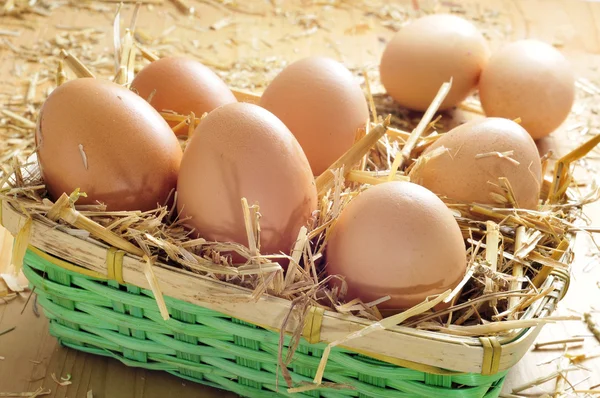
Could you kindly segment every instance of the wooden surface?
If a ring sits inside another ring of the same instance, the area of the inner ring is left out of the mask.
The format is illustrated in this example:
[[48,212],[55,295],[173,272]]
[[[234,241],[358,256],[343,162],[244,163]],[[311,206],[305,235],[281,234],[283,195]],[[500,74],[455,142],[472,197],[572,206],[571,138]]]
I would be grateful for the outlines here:
[[[341,60],[351,67],[376,65],[385,44],[394,33],[373,16],[365,16],[363,2],[340,2],[341,6],[325,9],[321,6],[302,6],[297,2],[275,2],[290,13],[277,15],[273,4],[265,1],[248,2],[248,8],[256,7],[267,11],[268,16],[262,17],[232,11],[219,5],[219,1],[190,1],[196,8],[196,17],[182,17],[171,4],[154,7],[153,11],[143,8],[138,21],[140,28],[156,37],[163,33],[189,44],[182,50],[214,65],[229,65],[233,60],[256,59],[294,60],[310,54],[326,55]],[[17,329],[0,337],[0,392],[16,392],[33,391],[42,386],[53,391],[51,397],[84,397],[92,389],[94,397],[190,397],[233,396],[184,381],[164,373],[125,367],[115,360],[97,357],[59,347],[47,331],[47,320],[32,313],[33,299],[23,312],[27,293],[8,304],[0,303],[0,332],[12,327]],[[600,62],[600,3],[573,0],[513,1],[493,1],[469,2],[467,16],[480,15],[479,25],[492,37],[492,47],[496,48],[502,41],[533,37],[560,44],[563,51],[573,63],[578,76],[597,79]],[[18,20],[5,17],[0,18],[0,30],[20,30],[20,37],[7,37],[12,43],[29,45],[37,41],[52,38],[60,31],[56,26],[96,27],[107,33],[95,47],[100,51],[104,48],[111,54],[113,3],[105,13],[57,8],[45,21],[46,27],[33,30],[21,29]],[[580,240],[574,266],[574,275],[570,291],[560,306],[561,313],[590,311],[592,304],[600,310],[600,266],[597,259],[588,257],[595,252],[585,237]],[[555,371],[558,362],[537,366],[543,362],[559,356],[561,351],[531,352],[511,371],[504,391],[509,392],[514,387]],[[545,341],[581,335],[586,336],[584,349],[570,350],[574,353],[600,351],[600,346],[581,321],[545,326],[538,340]],[[580,371],[570,373],[569,380],[573,383],[591,377],[574,389],[585,389],[600,383],[600,359],[584,362],[590,372]],[[19,61],[5,44],[0,49],[0,83],[6,84]],[[563,130],[538,144],[542,152],[552,149],[556,153],[563,153],[573,146]],[[9,238],[0,235],[0,273],[8,258]],[[600,204],[587,206],[586,212],[594,225],[600,225]],[[51,380],[53,372],[59,378],[71,374],[71,385],[63,387]],[[525,392],[532,394],[554,390],[554,381]],[[205,29],[224,18],[231,18],[231,24],[221,29]],[[420,1],[420,7],[437,7],[441,11],[448,9],[432,1]],[[310,14],[317,14],[323,22],[320,27],[313,29]],[[303,24],[291,24],[289,15],[303,17]],[[124,6],[123,19],[128,22],[132,7]],[[411,10],[413,2],[399,2]],[[25,86],[18,85],[15,90],[26,90]],[[198,48],[188,43],[196,39]],[[33,69],[36,64],[27,64],[26,68]]]

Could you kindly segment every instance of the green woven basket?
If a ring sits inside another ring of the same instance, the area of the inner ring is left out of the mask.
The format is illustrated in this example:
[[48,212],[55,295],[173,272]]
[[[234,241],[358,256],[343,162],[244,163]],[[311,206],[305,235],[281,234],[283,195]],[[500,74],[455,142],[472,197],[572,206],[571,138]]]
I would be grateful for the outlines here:
[[[279,334],[214,311],[176,299],[164,297],[171,317],[167,322],[161,317],[151,291],[131,285],[98,279],[65,269],[47,255],[41,256],[29,249],[24,258],[23,270],[38,295],[38,300],[50,322],[50,331],[64,346],[90,353],[116,358],[128,366],[166,371],[179,377],[213,387],[231,391],[245,397],[376,397],[454,397],[458,398],[497,397],[500,393],[507,370],[488,376],[473,373],[450,375],[430,374],[380,361],[336,347],[331,352],[323,380],[353,387],[346,389],[323,388],[302,393],[288,394],[283,376],[276,381]],[[326,344],[310,344],[302,339],[289,367],[294,382],[311,382]]]

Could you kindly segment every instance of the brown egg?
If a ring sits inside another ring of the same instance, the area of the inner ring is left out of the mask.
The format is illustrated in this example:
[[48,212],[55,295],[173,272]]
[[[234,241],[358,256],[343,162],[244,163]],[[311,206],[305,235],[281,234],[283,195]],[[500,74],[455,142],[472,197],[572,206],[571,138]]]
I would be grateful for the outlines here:
[[401,105],[407,108],[424,112],[429,106],[443,83],[452,78],[452,88],[441,105],[440,110],[452,108],[465,99],[476,87],[482,70],[489,57],[489,50],[486,40],[472,23],[458,16],[443,14],[435,14],[416,19],[401,29],[389,42],[382,56],[380,67],[381,81],[390,96]]
[[361,87],[347,68],[335,60],[323,57],[310,57],[294,62],[277,75],[264,92],[260,101],[260,105],[276,115],[292,132],[302,147],[310,163],[314,175],[320,175],[354,144],[358,129],[364,128],[369,116],[368,106]]
[[501,188],[505,186],[499,178],[507,177],[519,208],[536,209],[539,201],[541,177],[541,164],[536,145],[525,129],[511,120],[500,118],[486,118],[471,121],[455,128],[443,135],[424,152],[422,156],[425,161],[418,162],[410,173],[411,181],[422,185],[435,193],[461,202],[486,204],[501,207],[497,194],[506,196]]
[[82,197],[76,203],[85,204],[105,203],[109,211],[130,210],[148,211],[164,204],[176,185],[182,151],[177,139],[160,114],[141,98],[127,89],[110,81],[91,78],[80,78],[65,83],[54,90],[41,107],[36,134],[37,154],[45,183],[51,196],[56,199],[63,193],[70,194],[77,188],[86,193],[88,198]]
[[[135,77],[131,84],[131,89],[135,91],[144,99],[148,99],[154,90],[156,90],[150,101],[151,105],[160,112],[164,110],[170,110],[187,116],[192,110],[197,118],[201,117],[205,112],[209,112],[221,105],[238,101],[224,82],[211,70],[198,61],[183,57],[166,57],[153,62],[142,69]],[[169,122],[172,127],[178,122]]]
[[464,241],[459,227],[452,213],[436,195],[421,186],[408,182],[388,182],[368,188],[354,199],[341,212],[327,245],[327,274],[344,276],[348,286],[347,301],[358,297],[365,303],[389,295],[392,299],[379,305],[379,309],[404,309],[420,303],[428,296],[441,293],[456,286],[464,276],[467,262]]
[[184,153],[178,183],[178,207],[181,217],[192,217],[187,223],[196,230],[200,236],[212,241],[233,242],[248,245],[241,203],[241,198],[246,198],[251,205],[257,202],[260,206],[261,254],[289,254],[301,227],[306,225],[317,206],[316,188],[308,161],[299,144],[286,126],[273,114],[256,105],[245,103],[235,103],[222,106],[209,113],[199,124]]
[[535,40],[521,40],[505,46],[494,54],[482,74],[479,88],[481,103],[486,115],[512,119],[521,118],[521,124],[535,140],[548,135],[560,126],[568,116],[574,101],[575,93],[575,77],[569,63],[561,53],[549,44]]

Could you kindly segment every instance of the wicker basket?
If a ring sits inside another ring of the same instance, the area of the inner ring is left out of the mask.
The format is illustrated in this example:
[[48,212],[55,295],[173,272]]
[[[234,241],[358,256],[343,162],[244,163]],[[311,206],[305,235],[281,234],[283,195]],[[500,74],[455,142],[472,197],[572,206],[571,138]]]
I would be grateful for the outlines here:
[[[29,248],[25,256],[23,270],[38,295],[40,303],[50,321],[50,331],[63,345],[82,351],[116,358],[126,365],[166,371],[183,378],[250,397],[302,396],[325,397],[495,397],[499,395],[507,371],[521,359],[538,335],[541,326],[522,329],[505,336],[480,338],[458,337],[400,326],[370,334],[333,349],[322,380],[354,387],[350,389],[321,388],[317,390],[290,394],[282,377],[276,381],[280,327],[292,304],[287,300],[266,296],[255,302],[222,302],[213,298],[218,295],[248,293],[245,289],[220,282],[164,264],[156,264],[154,272],[161,286],[171,318],[165,321],[161,316],[143,271],[145,263],[142,259],[92,239],[77,237],[64,228],[34,218],[28,229]],[[294,382],[312,381],[327,342],[335,341],[370,324],[364,319],[316,309],[311,309],[303,327],[303,337],[289,367]],[[521,319],[540,318],[551,313],[568,288],[569,274],[558,269],[548,276],[542,287],[555,286],[554,292],[530,306]],[[14,235],[21,234],[28,218],[5,201],[1,206],[0,222]],[[292,322],[286,332],[297,326]]]

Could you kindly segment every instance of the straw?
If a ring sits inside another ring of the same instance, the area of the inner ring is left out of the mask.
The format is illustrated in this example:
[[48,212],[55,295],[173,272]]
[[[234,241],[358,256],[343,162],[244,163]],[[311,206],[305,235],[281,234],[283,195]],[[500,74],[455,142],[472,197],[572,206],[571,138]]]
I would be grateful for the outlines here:
[[[185,40],[174,42],[169,35],[174,29],[187,28],[187,16],[167,26],[163,36],[153,36],[135,27],[136,13],[144,8],[136,7],[127,30],[121,33],[119,8],[112,23],[114,48],[107,54],[93,54],[74,48],[61,52],[43,53],[54,70],[49,73],[42,68],[37,76],[32,72],[22,78],[23,94],[2,111],[11,134],[18,131],[18,137],[0,141],[7,161],[17,155],[18,163],[4,165],[0,198],[23,214],[30,215],[37,222],[64,229],[71,235],[83,238],[92,237],[142,259],[139,239],[152,251],[148,258],[220,281],[250,288],[255,301],[262,294],[272,294],[292,301],[312,291],[314,295],[310,300],[328,310],[374,320],[382,319],[379,311],[369,303],[345,301],[345,288],[334,291],[322,283],[314,293],[312,288],[325,278],[327,243],[337,219],[351,200],[370,186],[391,181],[404,181],[416,166],[444,152],[443,148],[424,156],[423,151],[447,131],[449,118],[436,112],[452,82],[445,83],[423,117],[400,108],[383,93],[376,66],[349,66],[355,75],[362,78],[372,120],[365,125],[365,135],[324,173],[316,178],[319,207],[303,231],[293,231],[299,238],[286,253],[260,253],[259,202],[242,206],[247,237],[243,242],[208,242],[194,237],[192,231],[184,227],[186,220],[177,220],[175,204],[148,212],[108,212],[100,206],[81,206],[74,201],[58,198],[57,203],[50,203],[36,162],[26,165],[26,159],[35,149],[34,131],[40,102],[39,82],[56,77],[57,82],[65,82],[63,62],[79,76],[113,77],[126,86],[143,63],[173,54],[178,49],[189,51],[198,44]],[[517,208],[510,181],[502,178],[498,186],[503,193],[497,197],[507,209],[468,203],[457,203],[450,198],[441,197],[454,214],[467,243],[481,242],[468,250],[469,268],[458,286],[454,287],[448,301],[451,305],[447,325],[472,326],[539,315],[541,300],[547,301],[552,289],[543,284],[553,272],[564,272],[570,262],[571,238],[581,217],[581,207],[600,196],[600,189],[574,184],[572,175],[579,159],[592,150],[597,141],[589,141],[562,160],[564,165],[542,183],[543,198],[553,197],[538,211]],[[226,64],[215,61],[195,50],[201,61],[215,70],[239,99],[256,103],[260,98],[260,92],[287,63],[282,57],[248,57]],[[162,112],[164,119],[174,122],[183,145],[202,116]],[[99,29],[61,26],[67,34],[78,34],[82,41],[92,42]],[[596,86],[589,81],[578,81],[578,95],[597,96]],[[503,161],[514,163],[512,151],[500,152],[479,153],[478,158],[498,157]],[[440,321],[441,310],[415,317],[409,324],[416,328],[422,319]],[[234,14],[213,23],[213,29],[225,30],[230,23],[239,21]],[[498,226],[498,245],[485,227],[488,220]],[[302,27],[301,34],[314,34],[315,20]],[[7,44],[16,57],[24,57],[23,47]],[[79,149],[82,164],[87,162],[87,147]],[[253,11],[231,5],[223,8],[235,12]],[[283,259],[290,264],[285,275],[278,262]],[[230,253],[236,253],[243,261],[234,265]],[[570,129],[576,132],[586,124],[578,121]],[[111,13],[115,13],[115,7],[95,5]],[[22,106],[27,100],[34,109],[33,114]],[[477,100],[470,97],[464,104],[477,106]],[[376,9],[361,3],[368,14]],[[387,298],[383,295],[373,303],[380,304]],[[388,17],[379,17],[381,22],[394,22]],[[523,284],[527,280],[534,281],[534,286]]]
[[343,167],[348,173],[381,137],[385,134],[390,121],[390,117],[387,117],[384,122],[379,124],[353,146],[331,166],[316,179],[317,191],[320,197],[329,189],[330,189],[333,183],[333,176],[332,171]]
[[409,138],[405,144],[399,156],[396,157],[391,168],[392,172],[390,175],[390,180],[394,179],[396,171],[404,166],[405,162],[409,159],[412,152],[418,141],[427,128],[433,117],[451,89],[452,85],[452,77],[449,82],[444,82],[417,126],[412,132]]
[[[401,313],[382,320],[348,335],[343,338],[330,343],[326,347],[321,358],[318,369],[313,381],[316,387],[322,384],[322,379],[330,352],[333,347],[346,343],[351,340],[359,338],[369,334],[395,326],[414,316],[418,315],[432,308],[444,300],[452,291],[449,290],[430,301],[427,300]],[[298,390],[289,388],[288,392],[294,392],[307,391],[306,389]]]
[[94,75],[79,59],[65,50],[63,48],[60,52],[63,58],[66,63],[76,75],[76,76],[80,78],[85,77],[95,77]]

